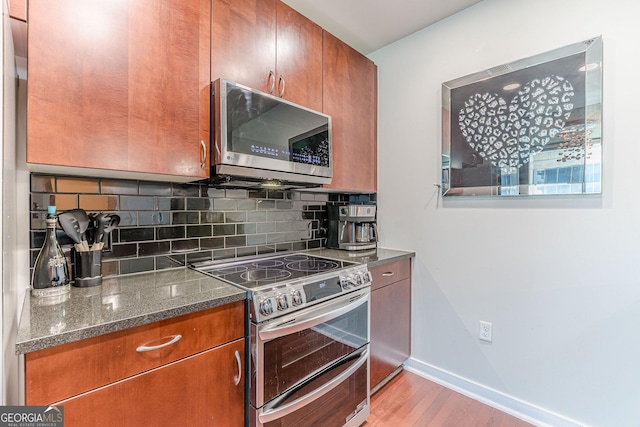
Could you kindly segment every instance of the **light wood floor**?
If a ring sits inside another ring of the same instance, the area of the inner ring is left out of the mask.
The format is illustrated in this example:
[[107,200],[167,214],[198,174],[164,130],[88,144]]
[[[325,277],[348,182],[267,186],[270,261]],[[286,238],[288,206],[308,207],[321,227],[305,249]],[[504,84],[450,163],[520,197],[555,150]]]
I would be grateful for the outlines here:
[[362,427],[408,427],[413,426],[430,427],[523,427],[532,425],[519,419],[462,395],[407,371],[403,371],[371,397],[371,414]]

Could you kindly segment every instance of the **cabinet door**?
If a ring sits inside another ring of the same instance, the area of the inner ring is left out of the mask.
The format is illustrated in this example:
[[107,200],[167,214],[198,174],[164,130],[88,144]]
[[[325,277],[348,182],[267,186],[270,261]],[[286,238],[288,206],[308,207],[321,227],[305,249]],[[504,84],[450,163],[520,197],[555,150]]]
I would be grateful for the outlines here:
[[211,80],[222,78],[242,84],[269,93],[275,89],[276,79],[275,73],[276,69],[276,0],[212,0],[212,26]]
[[27,18],[27,0],[9,0],[9,14],[11,18],[17,19],[26,22]]
[[223,78],[278,96],[318,111],[322,111],[322,28],[278,0],[212,0],[212,37],[211,76],[212,80]]
[[95,170],[112,170],[173,176],[205,177],[208,173],[208,164],[201,165],[204,157],[200,141],[207,142],[209,133],[210,40],[210,0],[185,1],[181,0],[58,0],[53,8],[48,0],[30,0],[29,5],[28,65],[27,160],[33,170],[43,169],[42,165],[85,168],[85,174],[99,175]]
[[336,189],[363,192],[377,192],[377,68],[374,63],[329,33],[324,32],[324,44],[323,111],[332,117],[332,146],[333,176],[331,184],[324,187]]
[[411,347],[411,284],[410,279],[404,279],[371,292],[371,316],[370,347],[371,351],[370,362],[370,387],[374,387],[406,361],[410,355]]
[[323,81],[323,62],[322,53],[323,39],[321,27],[280,1],[277,1],[277,59],[276,63],[277,73],[276,94],[284,93],[282,98],[318,111],[322,111],[323,101],[322,87]]
[[164,366],[79,396],[57,403],[64,406],[65,426],[159,426],[242,426],[244,422],[244,377],[239,376],[243,370],[244,338],[225,345]]

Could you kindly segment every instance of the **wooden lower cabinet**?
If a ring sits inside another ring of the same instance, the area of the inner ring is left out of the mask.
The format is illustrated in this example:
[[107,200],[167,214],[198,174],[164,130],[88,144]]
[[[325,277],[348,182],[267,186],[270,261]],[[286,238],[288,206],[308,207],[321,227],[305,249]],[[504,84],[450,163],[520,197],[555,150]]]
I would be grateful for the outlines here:
[[370,363],[370,387],[373,389],[398,368],[409,358],[411,350],[411,293],[410,260],[401,261],[378,266],[371,269],[373,280],[371,296]]
[[227,344],[166,365],[98,389],[58,403],[64,407],[65,426],[197,426],[244,426],[244,378],[241,378],[244,355],[244,339],[240,339]]
[[219,306],[107,334],[42,349],[25,355],[25,405],[59,405],[64,407],[65,426],[242,426],[244,422],[245,385],[244,370],[245,341],[244,336],[244,301],[237,301]]

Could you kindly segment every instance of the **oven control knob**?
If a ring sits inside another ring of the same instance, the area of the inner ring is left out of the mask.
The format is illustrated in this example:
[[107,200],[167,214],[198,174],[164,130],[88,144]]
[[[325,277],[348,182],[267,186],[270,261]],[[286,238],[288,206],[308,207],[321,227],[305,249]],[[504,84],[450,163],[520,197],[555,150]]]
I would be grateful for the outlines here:
[[261,314],[265,315],[269,315],[273,314],[274,311],[273,302],[271,298],[265,298],[260,301],[259,307]]
[[358,272],[354,275],[355,277],[356,286],[361,286],[363,283],[364,282],[362,274]]
[[366,271],[363,275],[366,284],[371,284],[373,280],[372,277],[371,273],[368,271]]
[[299,289],[295,289],[291,291],[291,293],[292,305],[295,306],[303,304],[303,300],[301,292]]
[[343,285],[343,289],[349,289],[357,287],[361,282],[361,276],[360,278],[356,272],[355,274],[351,274],[345,278],[346,283],[347,284]]
[[277,306],[278,310],[283,311],[289,308],[289,304],[288,295],[286,294],[279,294],[276,298],[277,302]]
[[362,278],[359,273],[355,273],[349,276],[350,287],[353,288],[354,288],[362,284]]
[[351,288],[352,284],[354,283],[352,277],[353,276],[340,276],[340,284],[342,288],[346,290],[347,289]]
[[349,287],[349,283],[347,278],[344,276],[340,276],[339,279],[340,284],[341,288],[346,289]]

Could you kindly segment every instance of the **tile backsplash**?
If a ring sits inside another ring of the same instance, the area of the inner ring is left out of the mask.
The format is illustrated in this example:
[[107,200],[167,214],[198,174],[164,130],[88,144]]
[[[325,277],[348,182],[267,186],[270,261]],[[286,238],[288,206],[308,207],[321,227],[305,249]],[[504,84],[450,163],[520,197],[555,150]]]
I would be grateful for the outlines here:
[[[103,275],[108,276],[178,267],[199,261],[229,258],[283,251],[319,248],[326,245],[327,203],[375,202],[375,194],[361,195],[296,191],[282,191],[208,188],[205,184],[185,184],[31,174],[30,241],[32,267],[44,239],[44,219],[48,205],[56,205],[58,213],[79,207],[90,213],[106,212],[118,214],[121,218],[120,226],[111,234],[111,240],[103,255]],[[73,242],[59,230],[59,242],[68,256]]]

